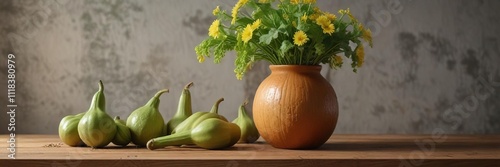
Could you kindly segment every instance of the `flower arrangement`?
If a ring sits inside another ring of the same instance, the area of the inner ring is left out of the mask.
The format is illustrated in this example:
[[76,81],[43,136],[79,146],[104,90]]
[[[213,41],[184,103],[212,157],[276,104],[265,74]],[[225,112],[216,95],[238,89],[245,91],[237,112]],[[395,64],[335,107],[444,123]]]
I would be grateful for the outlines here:
[[214,63],[219,63],[228,51],[235,50],[237,55],[235,62],[235,71],[237,79],[242,79],[243,75],[256,61],[265,60],[275,65],[311,65],[328,64],[332,68],[340,68],[343,63],[343,57],[351,59],[353,71],[362,66],[364,59],[364,53],[363,40],[372,45],[371,31],[367,29],[351,14],[349,9],[338,11],[338,15],[322,11],[316,6],[316,0],[281,0],[277,3],[272,0],[239,0],[229,14],[217,6],[212,12],[217,18],[209,28],[208,37],[195,48],[197,58],[200,63],[204,62],[206,57],[214,56]]

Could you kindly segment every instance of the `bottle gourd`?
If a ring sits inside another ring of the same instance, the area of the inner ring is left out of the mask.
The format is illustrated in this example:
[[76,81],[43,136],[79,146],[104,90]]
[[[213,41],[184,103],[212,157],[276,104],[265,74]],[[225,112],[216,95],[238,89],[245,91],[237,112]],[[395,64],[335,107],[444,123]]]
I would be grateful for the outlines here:
[[81,114],[73,115],[69,115],[64,117],[60,122],[58,130],[59,136],[63,143],[73,147],[79,146],[83,146],[85,145],[81,139],[78,133],[78,126],[79,122],[85,113],[79,113]]
[[163,135],[165,126],[164,120],[161,114],[158,109],[160,101],[160,97],[163,93],[168,92],[167,88],[156,93],[144,106],[140,107],[133,111],[127,119],[126,126],[129,127],[131,134],[131,142],[138,146],[144,147],[150,139],[158,137]]
[[94,95],[89,109],[83,116],[79,122],[78,127],[78,132],[80,137],[85,144],[93,148],[102,147],[106,146],[111,142],[114,137],[116,133],[116,125],[112,118],[105,112],[105,104],[104,87],[102,81],[99,81],[99,89]]
[[166,136],[155,138],[150,140],[147,144],[147,148],[151,150],[162,148],[168,146],[173,146],[189,144],[194,144],[200,147],[207,149],[221,149],[233,146],[239,140],[240,136],[240,128],[236,124],[225,121],[218,118],[211,118],[204,120],[200,123],[193,129],[189,131],[184,131],[174,134]]
[[244,143],[252,143],[256,141],[260,136],[258,131],[256,127],[255,126],[254,122],[251,117],[247,115],[245,107],[248,103],[248,101],[245,101],[239,108],[238,112],[238,116],[235,120],[231,121],[236,124],[240,127],[241,131],[241,136],[239,141],[237,142]]
[[191,96],[189,89],[192,85],[193,87],[193,82],[191,82],[185,86],[183,90],[179,99],[179,101],[178,108],[176,113],[168,122],[166,126],[167,127],[167,131],[166,133],[167,135],[172,133],[172,132],[176,127],[190,116],[192,115],[192,111]]

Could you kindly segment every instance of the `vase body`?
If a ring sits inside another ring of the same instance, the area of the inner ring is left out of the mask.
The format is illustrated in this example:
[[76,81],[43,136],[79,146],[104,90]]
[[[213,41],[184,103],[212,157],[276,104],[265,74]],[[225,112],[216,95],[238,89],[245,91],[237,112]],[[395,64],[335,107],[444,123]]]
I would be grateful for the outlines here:
[[270,65],[271,74],[261,83],[256,92],[253,104],[253,117],[257,128],[262,137],[271,145],[276,148],[293,149],[312,149],[317,148],[326,142],[332,134],[335,128],[338,117],[338,104],[336,94],[333,88],[327,80],[320,74],[321,66],[281,65]]

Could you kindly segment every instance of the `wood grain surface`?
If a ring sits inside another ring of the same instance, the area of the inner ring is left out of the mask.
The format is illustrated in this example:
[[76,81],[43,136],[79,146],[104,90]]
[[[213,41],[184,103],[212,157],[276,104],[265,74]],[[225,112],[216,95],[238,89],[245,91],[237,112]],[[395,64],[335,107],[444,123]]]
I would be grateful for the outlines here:
[[[12,160],[7,157],[8,151],[6,142],[2,142],[0,162],[0,167],[23,166],[55,166],[59,167],[90,166],[222,166],[236,167],[241,166],[376,166],[472,166],[476,167],[483,166],[500,166],[500,135],[334,135],[321,148],[314,150],[295,150],[277,149],[272,147],[261,140],[254,144],[238,144],[231,148],[223,150],[206,150],[194,147],[169,147],[153,151],[131,145],[122,148],[111,144],[105,148],[99,149],[92,149],[88,147],[70,147],[61,143],[57,135],[21,135],[16,135],[16,159]],[[0,135],[0,141],[8,141],[8,135]]]

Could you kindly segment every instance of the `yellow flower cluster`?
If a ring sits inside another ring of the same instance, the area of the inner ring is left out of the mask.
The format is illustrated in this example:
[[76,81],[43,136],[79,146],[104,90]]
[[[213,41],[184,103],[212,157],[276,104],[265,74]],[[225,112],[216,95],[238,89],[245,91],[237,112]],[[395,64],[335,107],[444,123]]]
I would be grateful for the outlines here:
[[235,24],[237,17],[239,9],[249,1],[247,0],[239,0],[235,5],[233,9],[232,10],[232,19],[231,24]]
[[301,46],[305,44],[309,39],[305,33],[306,32],[304,32],[300,30],[301,31],[297,31],[294,35],[294,44],[295,44],[299,46]]
[[358,21],[351,13],[349,8],[345,9],[347,10],[341,10],[343,9],[339,10],[339,14],[345,15],[346,13],[348,16],[352,21],[352,22],[357,23]]
[[205,61],[205,57],[201,55],[197,55],[197,60],[198,58],[199,63],[203,63]]
[[336,55],[334,58],[335,62],[338,64],[343,64],[343,60],[341,56]]
[[215,17],[219,12],[220,14],[220,9],[218,5],[213,11],[214,12],[212,12]]
[[261,21],[260,19],[259,19],[255,21],[251,24],[248,24],[244,29],[242,33],[242,40],[245,44],[246,43],[251,39],[253,35],[253,31],[260,27]]
[[361,24],[358,25],[358,30],[361,31],[362,35],[362,38],[367,42],[369,42],[369,45],[372,46],[372,34],[370,30],[369,29],[365,29],[363,25]]
[[343,58],[341,56],[335,55],[331,58],[330,62],[331,60],[330,64],[333,69],[336,65],[337,66],[340,67],[343,63]]
[[319,16],[316,20],[316,24],[320,25],[322,27],[323,31],[323,33],[331,35],[334,32],[335,28],[333,24],[332,24],[330,19],[326,16],[324,15]]
[[356,53],[358,61],[357,67],[361,67],[363,65],[364,61],[364,48],[362,44],[361,45],[360,44],[356,50]]
[[213,39],[217,39],[220,35],[219,26],[220,28],[220,19],[219,21],[218,19],[214,21],[209,28],[208,36],[209,34],[209,36],[215,38]]
[[303,22],[306,22],[308,18],[308,17],[304,12],[304,14],[301,18],[302,23]]
[[290,0],[290,3],[293,4],[299,4],[301,2],[304,4],[311,4],[316,3],[316,0]]

